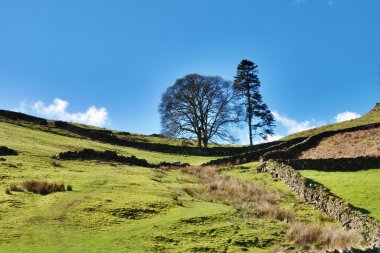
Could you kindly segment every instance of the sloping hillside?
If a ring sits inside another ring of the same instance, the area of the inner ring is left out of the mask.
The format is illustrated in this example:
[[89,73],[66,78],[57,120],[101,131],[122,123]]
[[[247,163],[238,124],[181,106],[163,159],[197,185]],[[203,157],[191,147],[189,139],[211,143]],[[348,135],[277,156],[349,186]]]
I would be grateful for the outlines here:
[[283,140],[288,140],[301,137],[307,137],[320,133],[328,131],[336,130],[340,130],[354,127],[374,123],[379,123],[380,121],[380,103],[377,103],[373,109],[366,114],[359,118],[339,123],[331,124],[300,132],[290,135],[282,139]]
[[[0,239],[0,252],[158,252],[189,252],[193,251],[214,252],[266,252],[276,245],[292,248],[291,243],[284,238],[290,224],[284,221],[285,217],[297,221],[314,221],[322,224],[330,223],[329,218],[300,201],[283,183],[271,181],[269,177],[255,176],[252,172],[258,164],[253,164],[243,167],[230,168],[231,175],[239,175],[243,172],[248,176],[244,179],[223,178],[227,185],[235,187],[228,190],[229,194],[224,190],[213,190],[212,195],[195,174],[183,172],[179,169],[154,169],[97,158],[85,160],[56,160],[55,155],[60,152],[90,148],[100,151],[112,150],[126,157],[134,156],[152,163],[181,161],[196,164],[208,161],[212,157],[162,153],[149,151],[91,140],[52,126],[50,121],[45,125],[29,121],[7,119],[3,117],[0,122],[0,146],[5,146],[17,152],[0,155],[0,187],[3,189],[0,194],[0,230],[2,235]],[[267,192],[269,209],[263,209],[251,204],[249,199],[242,203],[240,199],[246,187]],[[33,191],[28,188],[31,181],[64,184],[64,188],[50,194],[39,190]],[[215,184],[221,180],[217,173],[206,183]],[[237,202],[231,202],[234,198]]]
[[336,158],[368,156],[380,157],[380,128],[374,128],[372,129],[362,130],[351,132],[339,133],[321,140],[318,145],[301,153],[299,157],[301,159],[307,159]]
[[[268,252],[304,250],[311,251],[339,247],[360,246],[363,242],[361,236],[355,232],[343,232],[333,218],[304,203],[285,183],[272,180],[268,173],[255,173],[259,164],[257,160],[266,153],[287,150],[309,139],[301,138],[259,145],[251,148],[243,147],[215,147],[207,151],[188,145],[183,146],[182,140],[167,139],[161,136],[143,136],[63,122],[48,121],[40,118],[3,111],[0,115],[0,146],[4,146],[0,159],[0,186],[4,189],[0,194],[0,252],[207,252]],[[320,236],[311,241],[300,238],[299,229],[310,232],[319,230]],[[207,167],[177,167],[185,162],[194,165],[208,162],[221,157],[222,170],[216,161]],[[56,154],[67,151],[75,151],[66,156]],[[239,154],[228,158],[222,158],[227,154]],[[239,161],[226,166],[225,161]],[[333,242],[322,238],[335,238]],[[158,148],[165,148],[163,153]]]

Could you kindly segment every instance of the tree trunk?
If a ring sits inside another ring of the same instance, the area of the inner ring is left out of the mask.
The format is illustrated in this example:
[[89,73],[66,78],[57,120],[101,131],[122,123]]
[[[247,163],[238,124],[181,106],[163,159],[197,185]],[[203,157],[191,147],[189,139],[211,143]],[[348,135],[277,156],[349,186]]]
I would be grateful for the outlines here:
[[249,133],[250,146],[254,145],[253,144],[252,131],[252,117],[250,113],[248,116]]
[[208,145],[208,139],[204,138],[206,139],[203,139],[203,144],[206,149]]
[[201,147],[202,145],[201,137],[199,136],[197,137],[198,147]]
[[249,134],[250,146],[254,145],[253,144],[252,127],[252,106],[251,102],[252,102],[250,98],[250,89],[248,85],[247,90],[247,101],[248,109],[247,107],[248,114],[248,118]]

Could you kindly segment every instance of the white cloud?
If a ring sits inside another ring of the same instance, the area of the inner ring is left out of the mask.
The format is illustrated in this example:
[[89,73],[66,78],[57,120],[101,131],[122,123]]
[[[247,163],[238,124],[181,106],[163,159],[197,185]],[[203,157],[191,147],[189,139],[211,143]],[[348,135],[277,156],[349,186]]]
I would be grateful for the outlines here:
[[267,135],[267,140],[263,141],[263,143],[265,142],[269,142],[276,141],[280,139],[286,137],[282,135],[269,135],[268,137]]
[[[42,116],[48,117],[54,119],[65,121],[73,122],[91,125],[102,127],[106,125],[108,121],[108,113],[106,108],[102,107],[98,108],[95,106],[90,106],[86,112],[82,112],[72,113],[66,112],[69,105],[69,102],[63,99],[55,98],[52,104],[46,106],[42,101],[38,101],[31,106],[32,111]],[[25,108],[25,105],[22,105],[23,109]]]
[[280,115],[277,111],[272,111],[275,120],[279,122],[285,127],[287,128],[288,134],[290,134],[298,132],[307,130],[313,128],[323,125],[323,124],[324,123],[315,121],[314,119],[301,122],[299,122],[293,119],[288,118],[285,116]]
[[[244,126],[244,127],[237,130],[236,131],[237,136],[239,140],[239,142],[238,143],[242,145],[249,145],[250,143],[249,136],[248,127]],[[270,142],[278,140],[286,136],[281,135],[278,135],[274,134],[276,135],[269,135],[267,136],[267,140],[262,139],[261,137],[257,136],[253,139],[253,144],[256,145],[258,144]]]
[[254,143],[255,145],[263,143],[266,143],[279,140],[280,139],[286,137],[282,135],[268,135],[266,140],[263,139],[254,141]]
[[347,112],[338,113],[334,118],[335,122],[337,122],[337,123],[349,120],[355,119],[361,116],[359,115],[361,114],[358,114],[354,112],[353,112],[345,111]]

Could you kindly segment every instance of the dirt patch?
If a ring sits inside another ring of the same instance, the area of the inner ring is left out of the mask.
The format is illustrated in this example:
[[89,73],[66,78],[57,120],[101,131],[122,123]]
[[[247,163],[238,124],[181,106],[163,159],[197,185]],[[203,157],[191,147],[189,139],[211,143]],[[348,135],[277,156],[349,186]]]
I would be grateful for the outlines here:
[[373,128],[375,129],[361,130],[353,132],[339,133],[329,137],[322,139],[320,143],[316,147],[309,149],[305,151],[300,154],[299,158],[304,159],[314,159],[337,158],[344,158],[365,156],[369,156],[380,157],[380,128]]

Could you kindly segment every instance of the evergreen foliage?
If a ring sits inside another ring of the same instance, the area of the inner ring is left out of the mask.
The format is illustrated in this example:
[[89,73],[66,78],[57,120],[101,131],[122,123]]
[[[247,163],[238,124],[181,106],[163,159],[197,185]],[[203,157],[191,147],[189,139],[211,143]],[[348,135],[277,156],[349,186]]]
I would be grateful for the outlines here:
[[262,100],[262,96],[259,89],[261,85],[257,73],[258,75],[257,65],[251,61],[247,60],[242,60],[238,66],[234,84],[234,90],[240,105],[245,108],[244,118],[242,119],[248,123],[250,144],[252,146],[254,137],[259,136],[264,139],[273,134],[274,122],[274,117],[266,104]]

